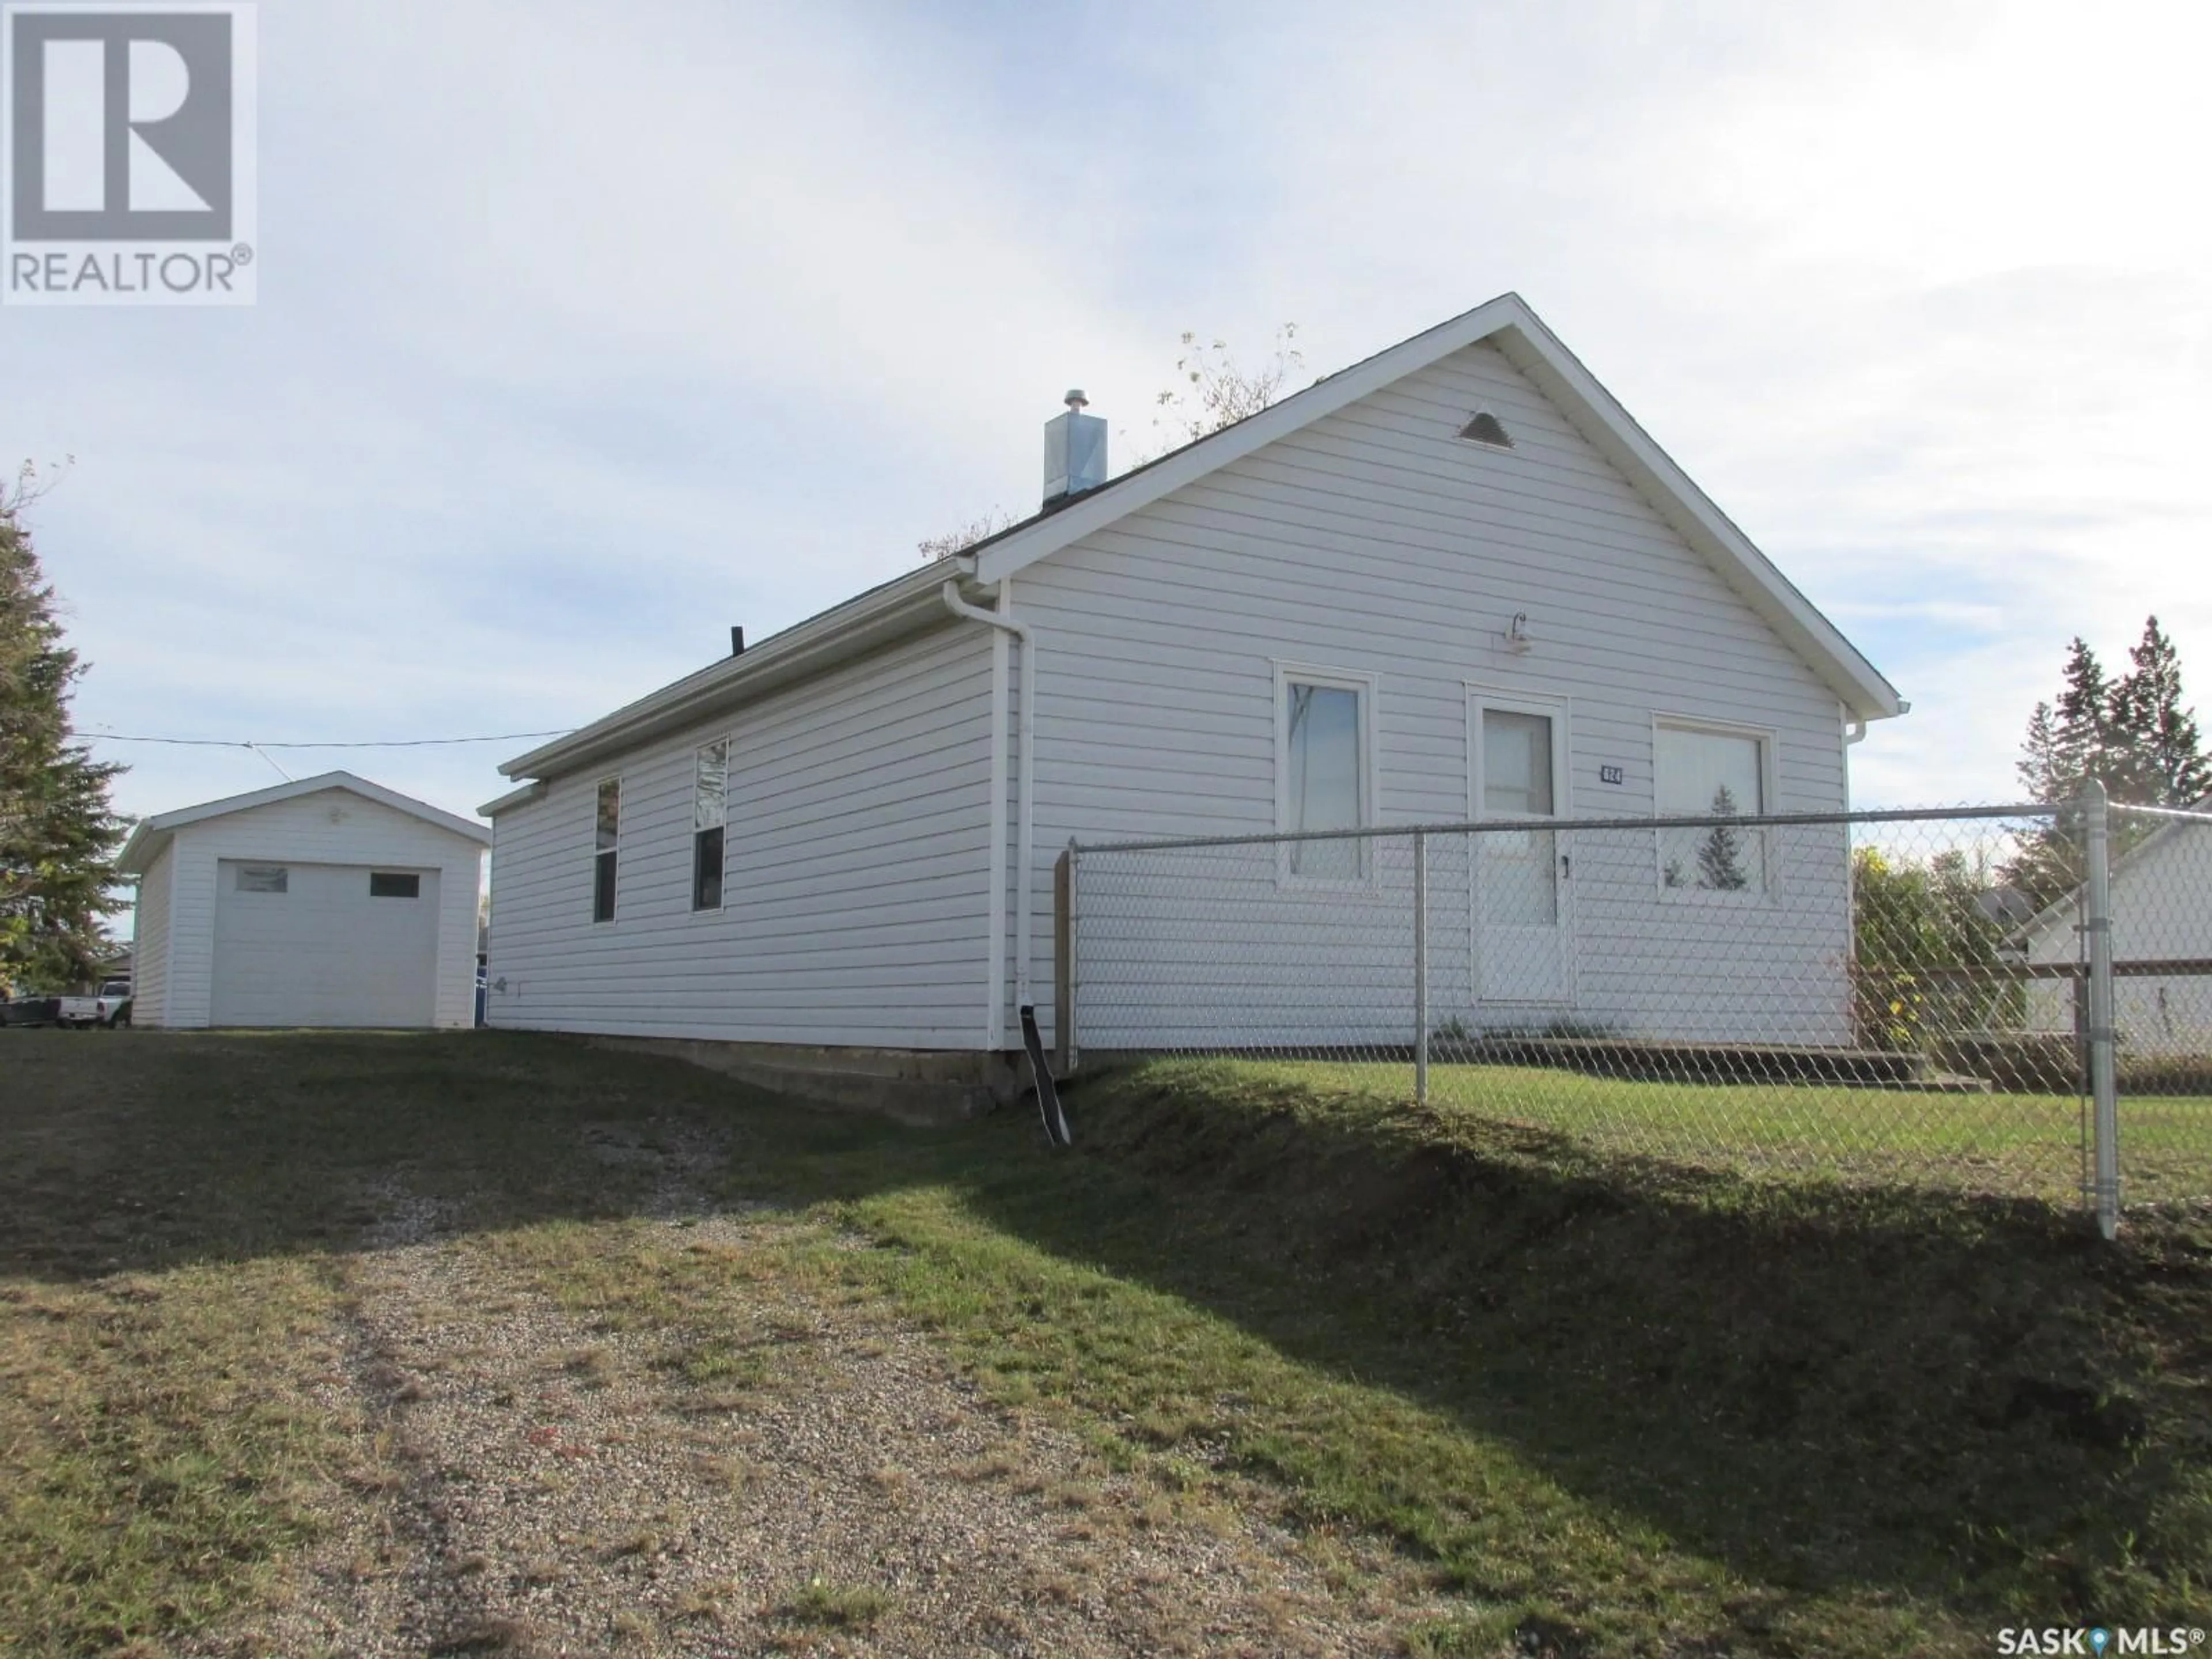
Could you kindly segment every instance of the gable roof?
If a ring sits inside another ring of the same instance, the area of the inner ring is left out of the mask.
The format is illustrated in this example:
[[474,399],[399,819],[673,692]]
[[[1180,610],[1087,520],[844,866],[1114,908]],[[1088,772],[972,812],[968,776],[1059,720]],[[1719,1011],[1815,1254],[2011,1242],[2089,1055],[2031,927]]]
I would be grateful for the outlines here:
[[[2212,793],[2207,793],[2181,807],[2148,809],[2163,820],[2146,838],[2111,863],[2107,876],[2108,888],[2116,886],[2191,823],[2212,823]],[[2072,927],[2084,901],[2082,885],[2075,884],[2016,928],[2011,937],[2019,948],[2030,951],[2063,921]],[[2115,810],[2124,812],[2130,809],[2115,803]]]
[[343,790],[486,846],[492,837],[488,828],[341,769],[253,792],[153,816],[141,821],[134,829],[115,861],[118,871],[128,874],[143,874],[177,830],[193,823],[331,790]]
[[1471,345],[1488,341],[1533,383],[1709,563],[1820,676],[1857,720],[1885,718],[1905,713],[1905,706],[1887,681],[1679,467],[1516,295],[1510,292],[1334,374],[1301,392],[1069,503],[1064,510],[1013,529],[976,549],[976,577],[987,584],[1014,574],[1099,528]]
[[1826,684],[1856,720],[1895,717],[1909,708],[1889,683],[1679,467],[1516,295],[1510,292],[1331,375],[1250,416],[1044,510],[948,559],[914,570],[501,766],[506,776],[544,778],[868,649],[939,611],[939,593],[947,578],[964,576],[989,586],[1216,471],[1477,343],[1492,343]]

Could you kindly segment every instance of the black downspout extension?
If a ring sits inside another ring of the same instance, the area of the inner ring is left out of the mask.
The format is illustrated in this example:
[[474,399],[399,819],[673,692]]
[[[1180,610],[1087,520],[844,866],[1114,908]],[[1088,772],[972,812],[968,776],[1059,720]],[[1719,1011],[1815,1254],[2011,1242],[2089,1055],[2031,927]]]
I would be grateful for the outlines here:
[[1048,1141],[1063,1148],[1072,1145],[1072,1136],[1060,1102],[1056,1084],[1045,1054],[1034,1005],[1024,1005],[1019,1010],[1024,1041],[1032,1072],[1042,1121]]

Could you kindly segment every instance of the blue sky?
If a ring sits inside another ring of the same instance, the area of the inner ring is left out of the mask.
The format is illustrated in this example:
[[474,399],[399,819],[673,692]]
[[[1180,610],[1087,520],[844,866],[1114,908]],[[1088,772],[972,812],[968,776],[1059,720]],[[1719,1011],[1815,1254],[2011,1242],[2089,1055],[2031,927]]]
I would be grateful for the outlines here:
[[[1080,384],[1129,458],[1188,328],[1257,355],[1290,319],[1317,375],[1510,289],[1520,290],[1647,427],[1915,703],[1856,751],[1857,798],[1881,804],[2006,798],[2021,726],[2076,630],[2116,658],[2156,610],[2212,708],[2212,226],[2202,182],[2212,125],[2197,80],[2212,21],[2184,4],[1484,4],[1041,7],[269,0],[261,7],[260,305],[248,311],[0,310],[0,457],[76,458],[33,525],[90,672],[76,703],[83,729],[266,740],[436,737],[569,727],[720,655],[733,622],[757,639],[913,564],[916,539],[988,509],[1034,504],[1042,422]],[[514,745],[283,755],[295,773],[344,765],[456,811],[490,798]],[[239,751],[118,745],[119,807],[140,814],[274,782],[264,761]]]

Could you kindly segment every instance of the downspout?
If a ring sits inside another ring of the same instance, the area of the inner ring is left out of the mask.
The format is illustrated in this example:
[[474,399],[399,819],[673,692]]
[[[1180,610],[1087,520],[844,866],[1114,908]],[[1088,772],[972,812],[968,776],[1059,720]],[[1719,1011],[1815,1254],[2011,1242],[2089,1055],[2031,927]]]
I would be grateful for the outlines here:
[[[1017,1009],[1032,1005],[1030,985],[1033,919],[1032,873],[1034,850],[1034,746],[1036,698],[1035,650],[1032,629],[1011,614],[1011,582],[1002,580],[996,586],[997,610],[986,610],[961,599],[957,581],[947,580],[941,592],[944,603],[954,616],[988,624],[1015,640],[1020,647],[1021,688],[1018,757],[1016,945],[1014,1002]],[[1005,947],[1002,930],[995,930],[993,941],[994,982],[1004,986],[1005,976],[999,966]],[[993,1008],[989,1029],[1003,1035],[1003,1007]],[[1003,796],[994,802],[994,839],[1002,842],[1003,829],[997,827]],[[1006,734],[1002,726],[993,734],[999,752],[1003,754]]]

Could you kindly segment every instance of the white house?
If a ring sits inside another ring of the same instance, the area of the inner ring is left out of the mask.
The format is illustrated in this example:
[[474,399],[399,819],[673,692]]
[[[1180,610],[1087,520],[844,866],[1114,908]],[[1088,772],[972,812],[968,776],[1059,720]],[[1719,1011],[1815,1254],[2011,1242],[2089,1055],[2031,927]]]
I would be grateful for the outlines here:
[[119,871],[137,877],[133,1023],[142,1026],[465,1027],[472,1024],[477,911],[486,828],[341,770],[147,818],[136,827],[118,859]]
[[[2123,970],[2113,981],[2114,1023],[2122,1058],[2169,1058],[2212,1054],[2212,975],[2196,973],[2130,973],[2127,964],[2174,964],[2212,962],[2212,815],[2201,821],[2167,819],[2112,864],[2109,884],[2113,960]],[[2020,934],[2030,962],[2040,963],[2075,963],[2083,961],[2081,896],[2077,891],[2044,910]],[[2029,1030],[2068,1033],[2075,1030],[2075,990],[2067,981],[2030,981],[2027,996]],[[2192,811],[2206,812],[2209,799],[2195,803]]]
[[[1747,890],[1705,892],[1679,875],[1687,848],[1633,820],[1706,809],[1723,782],[1743,812],[1837,810],[1846,805],[1846,748],[1869,721],[1904,712],[1898,694],[1675,465],[1516,295],[1503,296],[1339,373],[1234,426],[1106,483],[1103,423],[1073,410],[1048,426],[1045,510],[960,556],[913,570],[502,766],[522,787],[482,809],[494,822],[490,1021],[500,1025],[728,1042],[1004,1052],[1024,1002],[1052,1022],[1052,864],[1069,840],[1216,835],[1505,817],[1608,816],[1631,826],[1569,870],[1539,835],[1522,838],[1470,913],[1436,1016],[1591,1017],[1619,1028],[1690,1033],[1678,989],[1689,969],[1721,985],[1697,1035],[1848,1042],[1849,880],[1843,830],[1752,839]],[[1360,903],[1365,866],[1293,868],[1270,851],[1255,881],[1284,901],[1240,960],[1302,947],[1301,921]],[[1195,1039],[1188,993],[1164,973],[1151,990],[1081,1018],[1085,1043],[1114,1048]],[[1171,902],[1125,914],[1124,945],[1173,956],[1194,914]],[[1214,982],[1244,969],[1215,939]],[[1106,946],[1085,904],[1082,948]]]

